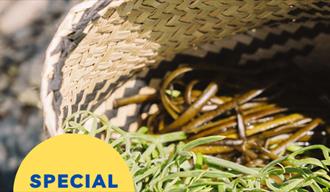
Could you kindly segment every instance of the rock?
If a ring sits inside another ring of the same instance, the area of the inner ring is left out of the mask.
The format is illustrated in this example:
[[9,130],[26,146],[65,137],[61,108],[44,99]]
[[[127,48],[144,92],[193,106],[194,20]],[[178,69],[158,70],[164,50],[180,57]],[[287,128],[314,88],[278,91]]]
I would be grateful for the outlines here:
[[13,92],[17,95],[21,95],[23,91],[28,88],[35,88],[40,86],[41,72],[42,71],[43,55],[39,54],[37,55],[31,59],[21,64],[21,65],[18,70],[18,74],[19,74],[12,87]]
[[40,15],[44,13],[47,9],[47,7],[48,1],[44,0],[25,0],[23,1],[16,1],[11,5],[7,11],[5,11],[0,19],[0,31],[7,35],[10,35],[27,26],[40,17]]
[[2,101],[0,101],[0,116],[6,115],[13,107],[14,105],[14,101],[15,103],[14,99],[6,97],[2,99],[4,100]]
[[18,98],[18,99],[22,104],[30,106],[40,106],[39,95],[39,94],[36,90],[31,88],[28,88],[19,93]]
[[0,165],[1,165],[5,164],[7,157],[7,152],[5,147],[1,142],[0,145],[0,155],[1,153],[0,158]]
[[18,134],[17,137],[17,142],[19,146],[19,149],[22,154],[26,154],[37,144],[38,144],[41,138],[40,134],[41,136],[42,129],[41,129],[43,121],[42,122],[42,117],[41,113],[34,111],[29,114],[27,123],[24,127],[24,134]]
[[0,74],[0,91],[2,91],[7,88],[9,81],[8,76],[4,74]]
[[58,26],[61,19],[61,15],[65,14],[68,9],[81,0],[0,0],[0,71],[1,69],[0,78],[0,192],[12,191],[12,183],[14,179],[15,173],[20,162],[32,148],[42,140],[46,138],[42,128],[42,116],[39,106],[39,89],[42,67],[44,60],[44,53]]
[[6,161],[8,161],[7,166],[9,167],[6,167],[10,170],[11,169],[16,169],[14,168],[18,167],[19,162],[17,157],[11,157]]
[[12,0],[1,0],[0,3],[0,14],[4,13],[6,10],[10,8],[10,6],[15,2]]
[[28,80],[30,85],[35,87],[39,87],[41,83],[41,76],[44,58],[44,54],[39,54],[31,60],[29,68]]

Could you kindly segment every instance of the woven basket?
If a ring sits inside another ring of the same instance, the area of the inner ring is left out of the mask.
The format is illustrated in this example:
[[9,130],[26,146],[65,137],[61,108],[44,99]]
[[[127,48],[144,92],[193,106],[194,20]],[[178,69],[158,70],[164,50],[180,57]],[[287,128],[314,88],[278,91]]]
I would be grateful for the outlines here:
[[44,112],[45,126],[51,136],[63,133],[60,126],[63,121],[68,115],[80,110],[89,110],[107,114],[116,125],[135,127],[131,123],[138,111],[138,106],[131,105],[119,110],[112,110],[112,100],[116,98],[142,92],[155,91],[164,73],[182,62],[196,58],[200,60],[215,59],[211,55],[216,55],[220,66],[225,62],[236,65],[274,61],[279,58],[285,58],[303,65],[309,65],[319,59],[321,64],[328,60],[329,42],[330,4],[329,0],[179,0],[89,0],[79,4],[72,8],[60,26],[47,51],[43,74],[41,94]]

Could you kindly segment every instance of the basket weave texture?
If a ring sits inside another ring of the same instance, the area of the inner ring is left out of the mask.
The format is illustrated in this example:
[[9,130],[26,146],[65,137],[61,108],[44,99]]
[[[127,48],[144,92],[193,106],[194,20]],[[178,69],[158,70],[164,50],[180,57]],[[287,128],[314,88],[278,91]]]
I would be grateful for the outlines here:
[[[240,41],[249,44],[249,38],[239,38],[241,33],[260,29],[266,35],[274,31],[282,31],[294,20],[296,28],[303,26],[313,26],[321,22],[328,23],[330,15],[330,3],[326,0],[267,0],[263,1],[251,0],[172,0],[168,1],[158,0],[89,0],[73,7],[59,28],[47,51],[44,67],[42,90],[41,94],[44,110],[45,124],[51,136],[62,133],[60,126],[66,116],[80,110],[94,110],[101,104],[119,87],[130,78],[139,72],[158,64],[165,60],[170,61],[178,54],[183,53],[203,57],[208,52],[217,52],[226,45],[224,39],[232,37],[239,37],[230,40],[230,43]],[[249,34],[256,39],[256,33]],[[272,27],[275,23],[277,27]]]

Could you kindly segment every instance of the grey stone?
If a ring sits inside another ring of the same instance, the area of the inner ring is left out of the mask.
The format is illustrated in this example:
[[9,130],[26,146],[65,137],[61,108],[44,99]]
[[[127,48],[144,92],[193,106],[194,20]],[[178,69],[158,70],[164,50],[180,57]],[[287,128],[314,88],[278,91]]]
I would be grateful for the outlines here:
[[21,29],[28,26],[30,24],[38,18],[45,12],[47,7],[48,1],[43,0],[39,1],[33,0],[26,0],[22,1],[15,1],[9,8],[9,10],[5,11],[0,19],[0,29],[4,34],[9,35],[16,32]]
[[4,74],[0,74],[0,91],[2,91],[7,88],[9,81],[8,76]]

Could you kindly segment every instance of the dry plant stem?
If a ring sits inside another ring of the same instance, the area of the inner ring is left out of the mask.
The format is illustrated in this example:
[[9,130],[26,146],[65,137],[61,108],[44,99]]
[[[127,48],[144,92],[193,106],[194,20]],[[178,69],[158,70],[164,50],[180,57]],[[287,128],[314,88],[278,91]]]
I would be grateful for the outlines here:
[[279,156],[278,156],[264,147],[257,144],[254,144],[254,148],[255,147],[259,150],[265,155],[270,158],[270,159],[275,160],[279,158]]
[[235,108],[237,115],[236,115],[238,131],[240,139],[241,139],[245,140],[246,138],[246,133],[245,135],[246,127],[245,122],[243,118],[243,116],[240,110],[238,104]]
[[187,86],[185,90],[184,96],[185,100],[186,103],[190,105],[192,102],[192,93],[193,87],[200,81],[196,80],[194,80],[190,82]]
[[254,101],[263,101],[268,102],[270,101],[278,98],[281,97],[288,88],[286,87],[281,87],[281,89],[270,96],[267,97],[255,98]]
[[263,89],[259,89],[257,90],[253,90],[241,95],[234,99],[219,106],[218,109],[215,110],[204,114],[200,116],[186,125],[187,126],[184,126],[182,130],[188,132],[194,132],[194,128],[195,129],[200,126],[218,116],[224,113],[229,110],[233,109],[237,103],[238,104],[240,105],[247,102],[255,97],[259,95],[263,92]]
[[[303,118],[304,118],[302,115],[298,114],[293,114],[286,116],[277,118],[273,120],[257,125],[251,128],[246,131],[246,135],[249,136],[262,132],[267,130],[272,129],[281,125],[283,125],[289,123],[294,122]],[[223,134],[228,138],[237,139],[237,134]]]
[[224,96],[216,96],[212,98],[211,99],[210,101],[214,104],[218,105],[222,105],[222,104],[227,102],[233,99],[232,97]]
[[158,130],[160,130],[160,131],[164,129],[165,128],[165,124],[164,119],[163,117],[159,122],[158,126]]
[[303,137],[309,131],[313,130],[315,128],[322,122],[321,119],[316,119],[304,127],[302,128],[298,131],[294,133],[286,140],[285,140],[281,143],[274,149],[273,148],[272,153],[277,154],[278,154],[284,150],[285,150],[287,146],[297,141]]
[[201,109],[201,113],[205,113],[211,111],[212,111],[218,107],[218,105],[210,104],[209,103],[211,102],[209,102]]
[[[242,115],[246,116],[243,118],[247,121],[244,123],[251,123],[248,121],[255,119],[268,115],[274,114],[280,112],[282,112],[286,110],[285,108],[279,108],[274,106],[276,105],[265,105],[257,107],[256,107],[252,109],[244,111],[242,111]],[[214,127],[215,127],[229,121],[235,121],[237,117],[237,116],[234,115],[229,117],[212,122],[211,122],[200,127],[195,129],[194,132],[199,132],[199,131]]]
[[[283,142],[289,138],[292,134],[280,134],[282,135],[278,135],[270,138],[266,140],[265,145],[266,148],[268,148],[273,145],[278,145],[279,143]],[[311,139],[311,135],[305,135],[298,140],[298,141],[305,142],[305,141],[309,141]],[[272,148],[277,147],[275,146]]]
[[155,130],[155,126],[153,124],[154,120],[159,116],[160,112],[158,110],[156,113],[149,115],[148,119],[147,120],[147,126],[149,129],[149,133],[153,133]]
[[[281,108],[274,104],[262,103],[259,105],[257,105],[253,106],[252,104],[252,106],[248,108],[243,105],[240,106],[240,110],[241,110],[243,115],[247,115],[255,112],[265,110],[263,109],[268,109]],[[251,103],[247,103],[245,104],[249,104]],[[283,108],[281,109],[285,109],[287,108]]]
[[[252,101],[248,102],[244,104],[243,104],[239,107],[243,110],[248,110],[252,109],[252,110],[258,107],[263,107],[261,106],[269,105],[271,105],[268,103],[266,102],[257,102]],[[275,104],[271,104],[272,105],[276,105]]]
[[205,146],[199,146],[192,149],[192,151],[196,153],[200,153],[209,155],[213,155],[218,154],[232,152],[234,149],[232,147],[226,146],[220,146],[209,145]]
[[172,102],[174,105],[182,105],[186,102],[185,101],[183,97],[180,97],[173,99]]
[[269,138],[265,141],[265,145],[263,145],[267,148],[271,148],[269,147],[275,144],[277,144],[289,138],[290,136],[290,134],[279,134],[281,135],[277,135]]
[[288,133],[293,131],[297,129],[297,128],[301,128],[306,123],[308,123],[313,120],[309,118],[305,118],[305,119],[300,120],[296,122],[291,123],[286,125],[283,125],[277,128],[267,131],[263,132],[260,136],[267,138],[281,134]]
[[218,89],[218,88],[217,84],[213,83],[210,83],[201,96],[179,117],[164,130],[167,132],[174,131],[178,129],[181,126],[187,123],[188,122],[198,114],[203,106],[207,103],[207,101],[217,93]]
[[[226,96],[215,96],[210,99],[211,104],[212,103],[215,104],[220,105],[233,99],[232,97]],[[191,90],[191,102],[194,102],[202,93],[202,91],[198,90]]]
[[[201,132],[198,127],[195,131],[199,133],[191,137],[191,139],[195,139],[201,137],[210,135],[215,134],[219,134],[219,132],[231,127],[237,126],[236,116],[232,116],[225,119],[220,120],[214,127],[208,127],[205,129],[201,129]],[[278,108],[272,108],[261,111],[258,111],[254,113],[248,115],[244,117],[244,123],[247,124],[248,124],[255,119],[270,115],[278,113],[283,111],[286,109]]]
[[222,145],[220,146],[224,145],[229,146],[242,145],[244,141],[242,140],[237,139],[239,140],[231,140],[225,139],[227,140],[222,140],[217,142],[211,143],[217,145]]
[[259,135],[256,135],[256,137],[261,139],[262,138],[267,138],[282,134],[290,133],[293,132],[302,127],[303,126],[288,125],[284,125],[274,129],[267,131],[263,132]]
[[160,97],[166,111],[170,114],[173,119],[177,119],[178,118],[178,114],[177,113],[181,111],[170,101],[166,94],[166,90],[169,86],[172,81],[179,76],[183,74],[192,70],[192,68],[188,67],[181,67],[170,73],[164,80],[160,90]]
[[241,152],[243,156],[246,156],[248,160],[249,159],[257,159],[258,157],[258,155],[251,150],[250,151],[249,146],[245,140],[244,143],[240,146],[232,146],[235,150]]
[[137,95],[125,98],[122,98],[114,100],[113,106],[114,108],[118,108],[126,105],[133,104],[143,103],[147,101],[151,101],[156,99],[157,98],[157,94],[140,94],[142,95]]
[[243,151],[241,151],[243,155],[245,155],[251,159],[253,160],[258,158],[258,156],[254,151],[250,149],[245,146],[244,145],[243,143],[242,150]]
[[[308,133],[299,139],[298,142],[306,142],[310,141],[313,135],[313,132],[308,132]],[[312,134],[307,134],[310,133]]]

